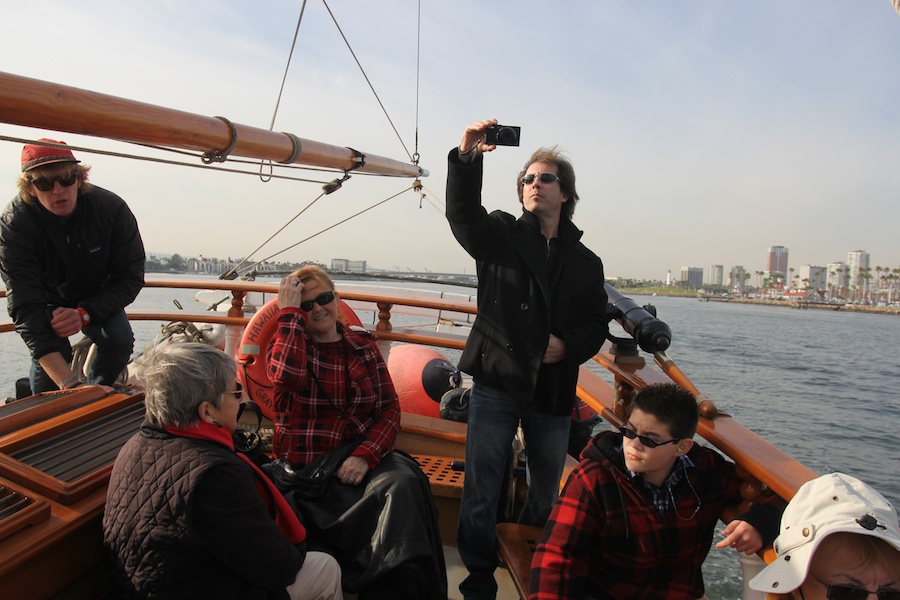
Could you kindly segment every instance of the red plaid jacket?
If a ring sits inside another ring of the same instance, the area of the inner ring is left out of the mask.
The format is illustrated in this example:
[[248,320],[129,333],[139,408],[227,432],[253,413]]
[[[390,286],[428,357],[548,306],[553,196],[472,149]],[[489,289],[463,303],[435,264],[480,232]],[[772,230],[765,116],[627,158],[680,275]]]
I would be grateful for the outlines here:
[[[643,487],[634,483],[626,474],[623,455],[617,448],[623,443],[621,434],[609,431],[597,435],[583,452],[581,461],[570,477],[552,512],[532,562],[530,600],[569,598],[623,599],[697,599],[705,594],[701,566],[709,551],[717,522],[725,506],[739,502],[741,481],[733,464],[713,450],[695,444],[688,454],[695,466],[687,468],[687,475],[673,489],[675,504],[662,516]],[[768,491],[745,513],[736,517],[754,526],[761,534],[764,545],[769,545],[777,534],[784,501]]]
[[386,364],[371,334],[337,325],[343,339],[333,343],[316,343],[305,333],[306,313],[298,308],[284,308],[278,314],[277,328],[266,354],[268,374],[275,387],[274,399],[276,414],[273,448],[276,455],[289,461],[295,468],[307,464],[323,453],[363,437],[363,441],[351,454],[365,459],[370,468],[375,468],[386,454],[392,451],[399,430],[400,416],[399,399],[389,375]]

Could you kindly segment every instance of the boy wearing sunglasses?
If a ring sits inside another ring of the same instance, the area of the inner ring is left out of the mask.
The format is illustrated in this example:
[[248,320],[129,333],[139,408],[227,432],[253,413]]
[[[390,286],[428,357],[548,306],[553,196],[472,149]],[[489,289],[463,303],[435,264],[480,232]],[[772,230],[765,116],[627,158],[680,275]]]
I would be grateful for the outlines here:
[[543,527],[557,496],[568,446],[579,366],[599,351],[608,331],[607,302],[602,261],[581,242],[583,232],[571,221],[578,198],[573,165],[555,148],[540,148],[529,157],[515,179],[519,204],[518,216],[498,209],[489,214],[482,205],[482,183],[486,155],[498,146],[487,141],[488,129],[497,125],[495,118],[473,123],[464,130],[460,145],[449,153],[446,214],[456,240],[476,262],[478,277],[478,313],[458,367],[474,378],[469,402],[465,481],[461,502],[457,541],[460,554],[469,574],[459,587],[466,600],[494,599],[498,588],[493,575],[498,563],[495,531],[500,495],[513,441],[520,423],[525,438],[529,488],[518,522]]
[[142,288],[144,280],[145,254],[136,219],[124,201],[117,195],[88,183],[89,167],[80,165],[64,142],[44,138],[23,147],[17,195],[0,215],[0,274],[8,289],[8,311],[33,358],[28,378],[32,393],[72,388],[85,383],[71,368],[72,348],[68,338],[81,331],[96,344],[97,352],[87,376],[87,383],[111,387],[125,368],[133,350],[134,336],[123,308],[133,301]]
[[[629,416],[621,430],[600,432],[586,447],[554,507],[532,561],[530,600],[566,598],[663,598],[692,600],[705,597],[701,566],[711,546],[715,527],[725,508],[743,501],[735,465],[710,448],[700,447],[692,441],[698,422],[698,409],[693,395],[674,384],[653,384],[638,392],[631,404]],[[736,517],[723,529],[724,539],[715,545],[719,548],[734,547],[738,552],[755,553],[774,539],[785,503],[767,489],[745,513]]]

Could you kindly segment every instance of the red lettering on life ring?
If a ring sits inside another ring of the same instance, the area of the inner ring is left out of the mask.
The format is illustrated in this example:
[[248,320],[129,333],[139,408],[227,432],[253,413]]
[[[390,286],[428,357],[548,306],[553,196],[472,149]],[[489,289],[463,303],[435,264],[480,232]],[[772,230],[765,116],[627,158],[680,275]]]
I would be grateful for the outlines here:
[[[249,398],[257,403],[266,417],[274,420],[275,416],[274,387],[267,374],[265,355],[268,345],[276,330],[278,311],[277,298],[273,298],[259,309],[253,316],[242,334],[237,360],[239,365],[238,378]],[[338,320],[345,326],[363,326],[356,314],[342,299],[339,304]]]

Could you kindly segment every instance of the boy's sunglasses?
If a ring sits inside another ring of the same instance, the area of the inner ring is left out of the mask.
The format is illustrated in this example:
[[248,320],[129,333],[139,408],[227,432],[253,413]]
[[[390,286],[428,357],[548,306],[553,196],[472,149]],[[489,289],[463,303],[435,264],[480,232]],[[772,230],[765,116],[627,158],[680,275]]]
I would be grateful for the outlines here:
[[304,311],[308,312],[313,309],[315,304],[321,305],[323,306],[333,301],[335,297],[335,293],[332,290],[321,294],[312,300],[305,301],[301,302],[300,307]]
[[38,190],[44,192],[52,191],[56,182],[58,182],[62,187],[69,187],[76,183],[78,176],[78,171],[73,171],[66,175],[59,175],[51,177],[43,177],[30,180]]
[[859,588],[846,585],[831,585],[826,583],[813,573],[814,578],[827,588],[827,598],[830,600],[867,600],[870,594],[875,594],[879,600],[900,600],[900,591],[896,590],[882,590],[875,592],[871,592],[863,588]]
[[532,184],[537,177],[542,183],[548,184],[560,180],[559,176],[549,173],[541,173],[539,176],[535,174],[528,174],[521,178],[521,183],[524,185],[528,185]]
[[621,425],[620,431],[625,438],[632,439],[637,438],[643,446],[651,449],[661,445],[679,442],[681,438],[674,438],[671,440],[664,442],[659,442],[649,437],[642,435],[640,435],[634,430]]

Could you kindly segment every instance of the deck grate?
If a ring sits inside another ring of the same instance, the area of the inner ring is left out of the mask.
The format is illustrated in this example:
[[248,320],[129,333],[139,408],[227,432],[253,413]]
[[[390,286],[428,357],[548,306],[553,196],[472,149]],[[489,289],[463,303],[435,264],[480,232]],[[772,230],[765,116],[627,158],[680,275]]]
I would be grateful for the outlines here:
[[453,497],[461,497],[465,471],[453,469],[454,463],[460,463],[462,459],[429,455],[413,455],[431,483],[433,492],[437,495]]
[[45,440],[15,452],[9,453],[10,457],[34,468],[62,482],[70,483],[113,463],[121,447],[138,429],[144,417],[144,405],[139,402],[98,418],[90,422],[53,436]]

